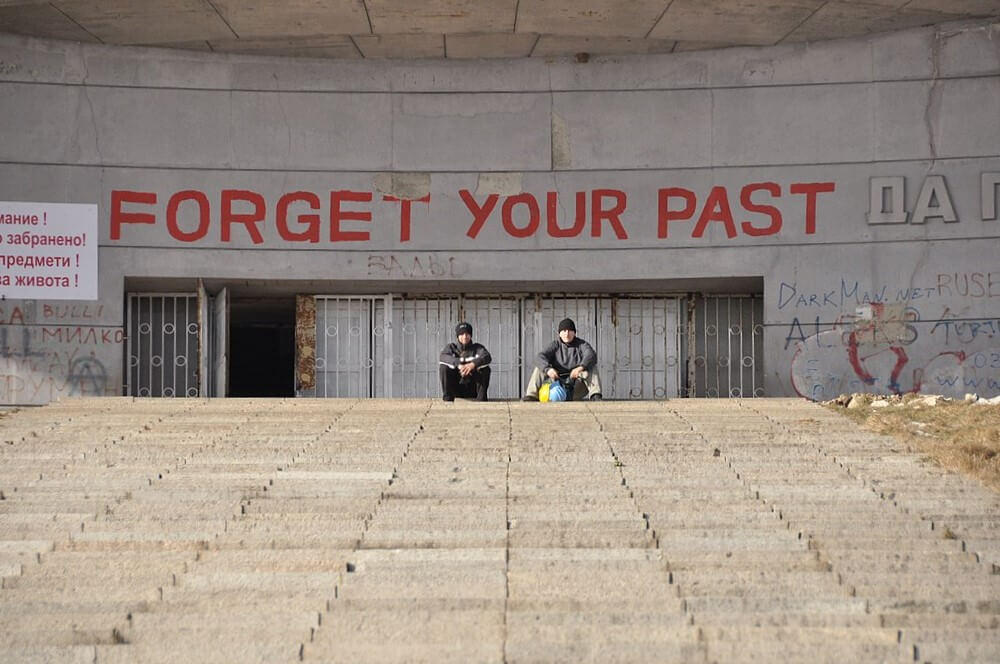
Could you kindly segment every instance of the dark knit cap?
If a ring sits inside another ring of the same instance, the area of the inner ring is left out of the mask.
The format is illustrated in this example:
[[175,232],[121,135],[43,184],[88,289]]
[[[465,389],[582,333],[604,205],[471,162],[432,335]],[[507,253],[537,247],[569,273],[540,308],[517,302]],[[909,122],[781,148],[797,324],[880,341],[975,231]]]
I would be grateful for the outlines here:
[[455,331],[455,335],[456,337],[464,333],[472,335],[473,329],[471,325],[467,322],[461,322],[456,326]]
[[575,324],[573,320],[569,318],[566,318],[559,322],[558,331],[569,330],[576,332],[576,328]]

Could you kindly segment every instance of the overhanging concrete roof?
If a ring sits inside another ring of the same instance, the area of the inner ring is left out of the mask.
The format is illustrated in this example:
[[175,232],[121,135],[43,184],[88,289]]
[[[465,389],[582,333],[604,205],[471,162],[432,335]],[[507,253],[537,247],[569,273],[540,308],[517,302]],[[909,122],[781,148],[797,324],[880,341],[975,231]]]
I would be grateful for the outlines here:
[[0,31],[39,37],[124,45],[148,45],[212,51],[329,58],[458,58],[633,54],[670,52],[747,45],[768,45],[848,37],[959,20],[1000,16],[1000,0],[53,0],[0,0]]

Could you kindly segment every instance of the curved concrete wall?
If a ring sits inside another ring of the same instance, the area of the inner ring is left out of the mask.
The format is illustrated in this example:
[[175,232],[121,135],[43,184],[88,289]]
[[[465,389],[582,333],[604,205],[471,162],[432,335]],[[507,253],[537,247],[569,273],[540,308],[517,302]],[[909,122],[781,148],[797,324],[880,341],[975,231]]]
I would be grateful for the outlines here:
[[[0,36],[0,200],[97,204],[100,245],[97,302],[1,301],[3,346],[0,404],[40,403],[74,392],[121,393],[124,278],[236,281],[290,279],[301,292],[522,290],[697,291],[703,279],[763,278],[765,301],[767,394],[828,398],[844,390],[1000,393],[1000,219],[1000,25],[964,24],[812,45],[574,61],[303,61],[69,44]],[[82,379],[80,357],[92,358]]]

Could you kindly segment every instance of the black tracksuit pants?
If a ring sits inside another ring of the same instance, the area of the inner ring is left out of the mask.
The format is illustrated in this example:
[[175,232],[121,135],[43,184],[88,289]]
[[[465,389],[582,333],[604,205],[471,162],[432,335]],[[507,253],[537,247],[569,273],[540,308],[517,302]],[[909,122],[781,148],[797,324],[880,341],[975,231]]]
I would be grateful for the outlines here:
[[490,380],[491,370],[489,366],[480,367],[467,377],[463,378],[458,370],[440,364],[439,371],[443,396],[447,401],[456,397],[474,399],[478,401],[487,401],[487,393]]

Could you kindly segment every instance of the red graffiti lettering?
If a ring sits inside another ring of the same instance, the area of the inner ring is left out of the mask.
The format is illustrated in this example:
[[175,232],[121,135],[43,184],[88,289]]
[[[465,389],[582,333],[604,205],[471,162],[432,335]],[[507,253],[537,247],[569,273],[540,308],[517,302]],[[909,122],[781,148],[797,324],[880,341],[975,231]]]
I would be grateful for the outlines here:
[[692,237],[698,238],[702,237],[709,222],[720,222],[724,224],[727,237],[731,239],[737,234],[725,187],[717,186],[712,188],[703,208],[696,225],[692,233]]
[[[525,192],[514,196],[506,197],[502,207],[502,223],[506,232],[513,237],[524,238],[533,235],[539,226],[540,218],[538,203],[534,196]],[[526,205],[528,214],[528,224],[522,228],[514,224],[513,212],[514,206],[519,204]]]
[[[626,195],[623,191],[611,189],[597,189],[592,191],[592,237],[601,237],[601,223],[603,219],[609,223],[618,239],[627,239],[627,234],[620,220],[620,216],[626,208]],[[610,209],[604,211],[602,199],[606,197],[614,198],[616,204]]]
[[[658,238],[668,238],[668,225],[670,221],[689,220],[695,211],[696,197],[693,191],[687,189],[671,187],[660,189],[658,193]],[[680,210],[670,210],[670,199],[678,197],[684,199],[684,207]]]
[[578,236],[582,231],[586,222],[586,192],[576,192],[576,204],[574,224],[566,229],[559,227],[557,210],[558,206],[558,194],[554,192],[548,192],[546,198],[547,231],[550,236],[557,238]]
[[123,190],[113,190],[111,196],[110,229],[110,238],[115,241],[121,238],[121,226],[126,223],[139,224],[155,224],[156,220],[155,215],[150,213],[126,212],[122,210],[122,204],[127,203],[154,205],[157,201],[157,194],[150,192],[142,192]]
[[765,182],[745,185],[741,191],[741,204],[745,210],[770,216],[772,222],[766,227],[762,228],[754,226],[750,221],[742,221],[741,226],[744,233],[751,236],[761,236],[777,234],[782,226],[782,215],[775,206],[752,203],[751,197],[754,192],[762,190],[770,193],[772,197],[780,197],[781,193],[780,185],[773,182]]
[[[169,234],[176,239],[183,242],[192,242],[202,239],[207,233],[210,221],[209,212],[209,203],[206,195],[200,191],[186,190],[174,194],[168,201],[166,223]],[[199,222],[197,228],[189,233],[181,229],[178,223],[177,214],[180,204],[191,199],[199,206]]]
[[414,200],[429,204],[431,199],[430,194],[418,199],[402,199],[388,195],[382,197],[384,201],[400,203],[400,242],[409,242],[411,238],[411,207]]
[[481,207],[472,195],[468,190],[463,189],[459,192],[462,199],[466,206],[473,215],[473,223],[468,230],[466,235],[471,238],[476,238],[482,229],[499,199],[499,194],[490,194]]
[[330,237],[331,242],[366,241],[371,237],[369,231],[341,231],[341,221],[357,221],[370,222],[372,218],[371,211],[341,211],[341,202],[371,202],[373,196],[371,192],[331,191],[331,209],[330,218],[331,222]]
[[320,206],[320,201],[318,196],[311,192],[294,192],[283,195],[278,202],[276,215],[276,224],[279,235],[283,240],[296,242],[305,241],[317,244],[320,240],[320,218],[318,214],[301,214],[296,217],[297,222],[306,226],[304,231],[291,231],[288,225],[288,208],[295,202],[306,202],[312,210],[318,210]]
[[805,234],[815,234],[816,230],[816,218],[817,196],[820,193],[831,193],[835,191],[835,183],[831,182],[823,182],[821,183],[797,183],[791,185],[790,190],[791,194],[804,194],[806,197],[806,211]]
[[[265,218],[266,204],[262,195],[252,191],[227,189],[221,192],[222,209],[221,214],[221,238],[223,242],[231,242],[231,225],[237,223],[245,226],[254,244],[263,244],[263,238],[257,226]],[[238,201],[246,202],[253,206],[253,212],[247,213],[235,213],[232,206]]]

